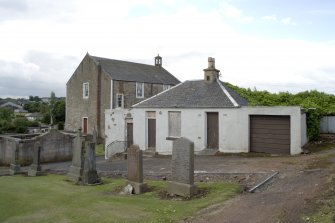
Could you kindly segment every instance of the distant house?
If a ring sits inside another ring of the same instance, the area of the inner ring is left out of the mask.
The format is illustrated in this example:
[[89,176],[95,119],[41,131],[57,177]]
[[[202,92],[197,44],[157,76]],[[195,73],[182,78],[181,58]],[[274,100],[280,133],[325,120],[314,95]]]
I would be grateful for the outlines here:
[[219,80],[219,71],[215,67],[215,58],[208,58],[208,68],[204,69],[204,80],[186,81],[170,89],[134,105],[130,111],[133,121],[133,143],[139,145],[142,150],[151,150],[163,154],[172,154],[172,140],[179,137],[185,137],[194,142],[195,151],[209,150],[229,153],[250,152],[260,152],[282,154],[299,154],[302,150],[302,146],[307,142],[306,129],[306,115],[302,112],[300,107],[295,106],[269,107],[255,107],[249,106],[246,100]]
[[41,101],[45,103],[49,103],[50,99],[50,97],[43,97],[42,96]]
[[12,110],[13,112],[18,113],[24,113],[28,111],[24,110],[22,106],[12,102],[6,102],[2,104],[1,103],[0,108],[8,108]]
[[29,113],[24,116],[30,121],[35,121],[39,120],[43,118],[43,115],[40,113]]
[[[139,102],[179,83],[179,80],[162,67],[162,58],[159,56],[155,57],[155,61],[154,65],[150,65],[98,57],[86,54],[76,70],[67,83],[66,108],[66,113],[65,130],[72,131],[77,131],[81,126],[84,134],[89,134],[96,133],[101,142],[105,139],[105,109],[116,109],[121,110],[129,108],[134,104]],[[122,128],[117,131],[124,131]]]

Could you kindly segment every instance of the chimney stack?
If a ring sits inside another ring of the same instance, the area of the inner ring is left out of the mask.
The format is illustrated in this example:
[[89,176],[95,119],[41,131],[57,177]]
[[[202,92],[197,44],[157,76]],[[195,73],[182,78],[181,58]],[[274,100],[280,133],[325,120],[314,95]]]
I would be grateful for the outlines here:
[[215,67],[215,58],[209,57],[208,60],[208,68],[206,69],[204,69],[204,80],[209,83],[211,83],[215,81],[219,78],[219,74],[220,70],[217,70]]
[[155,66],[163,67],[162,66],[162,58],[163,57],[159,56],[159,53],[155,58]]

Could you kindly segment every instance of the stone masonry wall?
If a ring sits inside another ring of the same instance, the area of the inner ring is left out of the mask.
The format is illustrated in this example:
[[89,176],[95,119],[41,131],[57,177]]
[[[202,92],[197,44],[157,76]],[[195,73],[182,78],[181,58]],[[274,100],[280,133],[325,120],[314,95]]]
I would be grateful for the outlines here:
[[0,137],[0,165],[9,165],[11,161],[12,154],[17,142],[19,145],[19,163],[22,165],[28,165],[32,163],[32,154],[35,143],[39,141],[42,149],[41,154],[41,162],[51,162],[71,160],[72,158],[72,152],[73,144],[72,146],[73,136],[71,135],[62,133],[57,130],[51,130],[46,133],[36,137],[29,139],[21,139],[8,136],[4,136]]
[[[82,127],[83,117],[88,117],[88,134],[92,134],[95,127],[99,137],[104,137],[104,110],[110,108],[110,80],[112,79],[101,71],[99,66],[87,54],[76,70],[67,84],[66,113],[65,130],[72,131],[77,131],[79,127]],[[83,83],[87,82],[89,83],[89,99],[83,99]],[[100,127],[98,128],[97,122],[99,110],[100,116]],[[100,90],[101,98],[98,97],[98,86],[100,86]],[[102,106],[98,109],[98,101],[99,99]],[[101,79],[99,83],[99,74]]]
[[164,90],[163,89],[163,84],[144,83],[144,98],[136,98],[136,82],[117,81],[113,81],[113,90],[114,94],[113,107],[114,109],[116,106],[116,100],[117,94],[123,94],[124,96],[124,108],[129,108],[133,105],[141,101],[159,93]]

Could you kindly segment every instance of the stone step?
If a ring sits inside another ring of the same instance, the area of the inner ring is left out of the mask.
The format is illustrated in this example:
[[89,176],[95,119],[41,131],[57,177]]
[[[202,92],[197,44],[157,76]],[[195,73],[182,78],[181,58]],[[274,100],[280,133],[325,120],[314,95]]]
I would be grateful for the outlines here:
[[214,155],[220,150],[216,149],[204,149],[200,151],[197,151],[196,150],[195,155],[207,155],[209,156]]
[[157,156],[157,152],[156,151],[148,150],[143,150],[142,152],[142,156],[145,157],[155,157],[156,154]]

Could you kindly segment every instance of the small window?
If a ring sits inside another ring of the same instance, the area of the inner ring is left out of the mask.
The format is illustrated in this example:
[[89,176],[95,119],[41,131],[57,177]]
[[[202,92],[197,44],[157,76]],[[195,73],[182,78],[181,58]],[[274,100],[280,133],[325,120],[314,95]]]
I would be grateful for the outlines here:
[[124,99],[123,94],[117,94],[117,103],[116,107],[119,108],[123,108],[124,106]]
[[144,83],[136,82],[136,98],[144,98]]
[[168,112],[169,123],[168,124],[169,132],[169,136],[172,137],[180,137],[181,135],[181,112]]
[[85,83],[83,83],[83,97],[84,99],[88,99],[89,97],[89,83],[87,82]]
[[167,90],[171,88],[171,85],[163,85],[163,91]]

